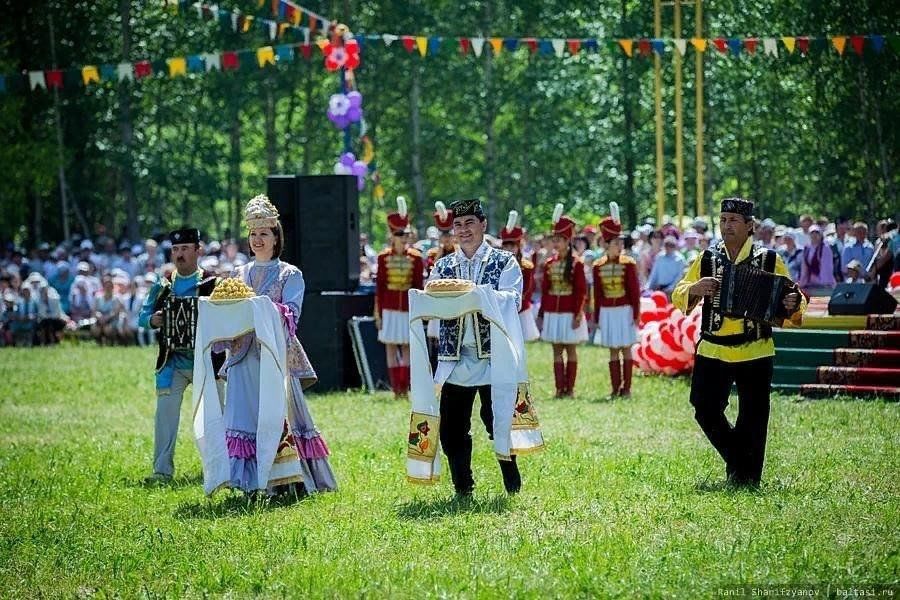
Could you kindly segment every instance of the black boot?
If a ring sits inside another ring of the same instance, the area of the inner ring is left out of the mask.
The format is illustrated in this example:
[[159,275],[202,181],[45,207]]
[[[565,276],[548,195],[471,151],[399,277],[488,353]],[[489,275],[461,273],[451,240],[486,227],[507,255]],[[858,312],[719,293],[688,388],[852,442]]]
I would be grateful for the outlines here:
[[448,462],[454,487],[457,495],[464,496],[472,496],[475,484],[471,469],[471,454],[462,454],[449,459]]
[[510,461],[498,460],[502,475],[505,489],[510,494],[515,494],[519,492],[521,488],[521,476],[516,461],[516,456],[512,456]]

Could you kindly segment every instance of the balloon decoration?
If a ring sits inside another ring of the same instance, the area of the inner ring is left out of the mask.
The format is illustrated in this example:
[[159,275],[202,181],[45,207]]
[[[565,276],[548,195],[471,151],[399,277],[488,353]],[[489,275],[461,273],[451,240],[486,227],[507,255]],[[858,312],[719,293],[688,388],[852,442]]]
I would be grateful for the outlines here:
[[329,101],[329,107],[327,113],[328,118],[337,128],[342,130],[347,128],[352,123],[357,123],[361,121],[363,117],[362,102],[362,96],[360,92],[354,90],[346,94],[341,93],[333,94]]
[[641,326],[638,342],[632,346],[632,355],[639,368],[644,372],[671,375],[684,374],[693,369],[695,345],[699,341],[701,313],[699,307],[687,317],[673,306],[663,292],[654,292],[650,297],[642,299]]
[[340,69],[353,70],[361,64],[359,44],[345,24],[336,24],[330,34],[329,39],[322,48],[325,58],[325,68],[330,71],[336,71]]
[[357,188],[361,191],[365,185],[365,177],[368,171],[368,165],[361,160],[357,160],[355,156],[352,152],[345,152],[340,158],[339,162],[335,163],[334,170],[335,174],[344,175],[353,175],[357,177]]

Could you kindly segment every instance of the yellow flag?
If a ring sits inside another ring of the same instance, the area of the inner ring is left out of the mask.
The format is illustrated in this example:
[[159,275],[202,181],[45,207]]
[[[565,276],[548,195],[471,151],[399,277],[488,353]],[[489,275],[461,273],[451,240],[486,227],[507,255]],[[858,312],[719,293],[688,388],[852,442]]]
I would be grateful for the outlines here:
[[697,52],[705,52],[707,45],[707,40],[703,38],[691,38],[691,43]]
[[292,8],[288,13],[288,18],[292,25],[297,26],[300,24],[302,17],[302,11]]
[[385,190],[381,184],[377,184],[374,189],[373,191],[376,198],[380,200],[384,198],[385,194]]
[[85,86],[93,82],[98,83],[100,82],[100,78],[98,70],[96,66],[91,65],[82,67],[82,76],[83,82]]
[[322,38],[318,38],[315,43],[318,46],[320,50],[324,50],[324,48],[328,43],[327,39]]
[[847,36],[833,36],[832,39],[832,43],[835,48],[839,54],[839,55],[843,55],[847,40]]
[[427,52],[427,38],[423,36],[419,36],[415,38],[415,39],[418,50],[421,56],[425,56]]
[[494,57],[500,54],[502,49],[503,39],[501,38],[489,38],[489,42],[493,50]]
[[245,16],[243,23],[242,32],[248,32],[252,26],[253,21],[254,17],[250,16]]
[[789,53],[792,54],[795,48],[796,38],[794,37],[782,37],[782,40]]
[[169,71],[169,76],[172,77],[182,76],[186,74],[186,58],[181,57],[167,59]]
[[619,42],[620,45],[628,57],[633,57],[633,40],[629,39],[620,39]]
[[283,36],[286,29],[292,26],[288,23],[279,23],[278,26],[278,36],[279,38]]
[[268,64],[273,65],[275,64],[275,60],[274,51],[272,46],[265,46],[257,49],[257,59],[259,67],[262,68]]

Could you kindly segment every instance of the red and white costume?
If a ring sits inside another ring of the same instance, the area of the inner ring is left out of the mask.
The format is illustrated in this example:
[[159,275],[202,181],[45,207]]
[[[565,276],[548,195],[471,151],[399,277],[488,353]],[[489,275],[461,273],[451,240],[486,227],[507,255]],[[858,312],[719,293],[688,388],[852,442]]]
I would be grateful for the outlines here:
[[501,230],[499,235],[502,243],[517,243],[520,248],[516,255],[522,272],[523,286],[521,306],[519,313],[524,341],[534,341],[540,338],[540,333],[536,325],[532,307],[532,297],[535,287],[535,266],[533,262],[521,256],[521,245],[524,238],[524,229],[515,223],[519,213],[515,211],[510,211],[506,226]]

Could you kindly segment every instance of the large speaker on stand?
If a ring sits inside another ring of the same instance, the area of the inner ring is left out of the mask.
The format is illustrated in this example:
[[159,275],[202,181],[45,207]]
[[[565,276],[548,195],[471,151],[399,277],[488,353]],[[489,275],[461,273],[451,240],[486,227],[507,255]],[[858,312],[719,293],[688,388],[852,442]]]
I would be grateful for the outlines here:
[[337,175],[309,176],[295,175],[269,175],[267,182],[268,195],[279,211],[286,238],[282,254],[284,260],[296,265],[303,271],[307,291],[334,291],[353,292],[359,285],[359,215],[358,194],[355,176]]
[[836,286],[830,298],[828,309],[829,315],[858,315],[881,314],[892,314],[897,306],[897,301],[883,289],[874,284],[856,283],[841,283]]

